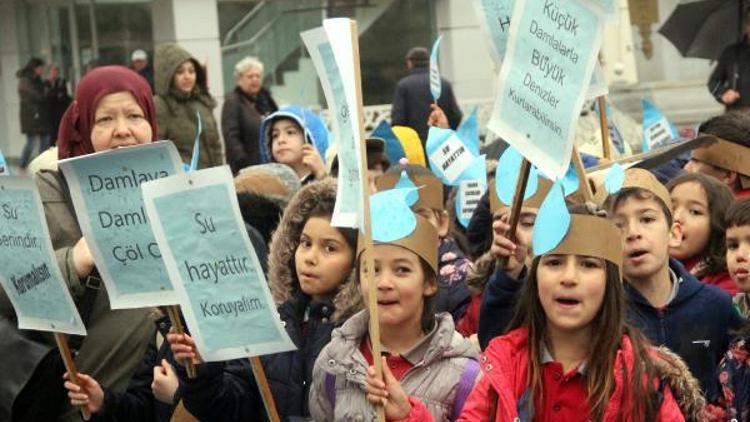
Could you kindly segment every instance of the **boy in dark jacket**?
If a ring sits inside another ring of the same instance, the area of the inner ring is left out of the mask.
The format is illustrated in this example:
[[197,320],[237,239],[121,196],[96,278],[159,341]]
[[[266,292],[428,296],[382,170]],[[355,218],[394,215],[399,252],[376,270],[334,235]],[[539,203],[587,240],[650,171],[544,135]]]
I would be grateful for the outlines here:
[[[609,199],[614,220],[621,229],[624,246],[623,263],[626,293],[629,306],[628,314],[631,323],[642,330],[653,344],[666,346],[683,358],[693,374],[701,383],[702,389],[710,396],[718,388],[713,374],[731,338],[729,331],[739,328],[743,320],[732,305],[729,295],[717,288],[700,283],[675,260],[669,258],[669,247],[682,241],[679,226],[672,223],[671,201],[668,191],[650,172],[638,169],[630,169],[626,173],[623,189]],[[522,283],[500,271],[495,273],[486,291],[482,311],[486,317],[494,313],[505,314]],[[505,327],[480,324],[480,339],[489,339],[502,333]]]

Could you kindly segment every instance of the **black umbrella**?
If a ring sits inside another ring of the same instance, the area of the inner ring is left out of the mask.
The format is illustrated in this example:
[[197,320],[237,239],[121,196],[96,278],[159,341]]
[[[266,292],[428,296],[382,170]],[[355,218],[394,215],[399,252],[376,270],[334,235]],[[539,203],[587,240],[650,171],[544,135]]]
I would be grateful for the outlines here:
[[696,1],[684,1],[678,5],[664,24],[658,31],[673,44],[684,57],[702,58],[716,60],[726,46],[736,42],[741,38],[743,31],[743,0],[700,0]]

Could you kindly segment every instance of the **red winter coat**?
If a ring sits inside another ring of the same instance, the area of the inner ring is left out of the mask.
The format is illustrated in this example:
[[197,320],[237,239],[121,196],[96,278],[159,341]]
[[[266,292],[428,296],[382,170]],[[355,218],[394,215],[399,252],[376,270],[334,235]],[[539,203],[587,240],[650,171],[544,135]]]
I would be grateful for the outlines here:
[[[517,411],[519,400],[528,389],[527,373],[528,367],[527,331],[523,329],[516,329],[503,336],[493,339],[480,360],[483,376],[467,400],[458,421],[490,421],[490,389],[494,390],[498,397],[497,410],[493,421],[523,421]],[[603,422],[613,422],[619,420],[621,412],[621,397],[625,388],[622,382],[622,368],[624,364],[628,371],[632,370],[634,358],[632,346],[629,337],[623,335],[621,348],[617,354],[617,361],[614,369],[615,381],[615,389],[605,412]],[[658,421],[663,422],[681,422],[685,419],[669,387],[665,387]]]
[[[715,274],[710,274],[703,276],[700,280],[702,283],[715,286],[720,288],[731,295],[733,298],[739,291],[737,285],[727,271]],[[697,259],[692,259],[682,263],[689,272],[693,273],[693,269],[701,262]]]
[[470,301],[465,314],[458,322],[456,326],[456,330],[465,337],[469,337],[478,332],[479,315],[483,294],[472,294]]

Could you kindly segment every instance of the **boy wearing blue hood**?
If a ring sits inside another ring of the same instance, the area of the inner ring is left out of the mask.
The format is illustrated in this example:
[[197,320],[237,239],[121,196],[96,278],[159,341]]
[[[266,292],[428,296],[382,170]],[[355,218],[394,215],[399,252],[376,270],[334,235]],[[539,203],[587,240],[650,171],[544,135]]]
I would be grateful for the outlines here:
[[289,106],[281,109],[265,118],[261,126],[261,155],[264,162],[276,162],[287,165],[293,169],[303,184],[315,180],[322,180],[326,175],[326,167],[323,160],[328,144],[328,131],[320,118],[310,111],[304,108],[296,106]]

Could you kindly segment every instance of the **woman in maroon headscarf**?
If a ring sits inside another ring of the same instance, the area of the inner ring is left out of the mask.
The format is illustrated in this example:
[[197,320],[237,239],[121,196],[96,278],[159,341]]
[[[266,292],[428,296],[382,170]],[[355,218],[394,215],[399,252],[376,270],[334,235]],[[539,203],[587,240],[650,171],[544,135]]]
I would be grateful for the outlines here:
[[[45,170],[37,174],[37,182],[58,263],[86,325],[88,334],[82,341],[71,338],[72,346],[79,351],[75,359],[80,371],[91,375],[112,391],[124,391],[132,374],[143,358],[148,342],[154,338],[155,328],[151,309],[111,310],[105,288],[98,276],[91,253],[83,237],[75,215],[67,184],[61,172]],[[62,119],[57,140],[59,158],[64,159],[120,147],[153,142],[157,133],[156,118],[151,89],[145,80],[133,71],[121,66],[107,66],[92,70],[80,81],[75,97]],[[6,350],[0,345],[2,384],[14,386],[13,420],[54,420],[63,413],[65,420],[81,420],[78,411],[68,406],[61,411],[67,402],[61,381],[63,371],[51,338],[30,342],[27,334],[16,331],[12,333],[18,340],[14,350]],[[9,319],[4,303],[7,299],[0,291],[0,312]],[[8,405],[0,400],[0,419],[5,420],[2,413]],[[0,335],[9,330],[0,325]]]

